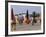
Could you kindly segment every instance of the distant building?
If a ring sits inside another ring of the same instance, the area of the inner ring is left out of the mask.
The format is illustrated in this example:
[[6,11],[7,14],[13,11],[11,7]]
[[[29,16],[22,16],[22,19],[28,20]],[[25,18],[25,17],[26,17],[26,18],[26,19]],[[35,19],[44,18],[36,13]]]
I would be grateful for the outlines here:
[[15,16],[16,20],[16,24],[19,24],[19,17],[17,16]]

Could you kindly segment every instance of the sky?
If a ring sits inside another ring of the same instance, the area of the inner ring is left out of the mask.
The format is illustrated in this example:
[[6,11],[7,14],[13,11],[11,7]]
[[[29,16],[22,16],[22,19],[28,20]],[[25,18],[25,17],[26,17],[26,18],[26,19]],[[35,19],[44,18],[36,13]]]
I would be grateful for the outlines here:
[[12,7],[13,9],[14,14],[25,13],[26,13],[27,9],[28,11],[28,13],[31,14],[35,11],[36,13],[40,13],[41,11],[41,6],[27,6],[15,5],[11,5],[11,9]]

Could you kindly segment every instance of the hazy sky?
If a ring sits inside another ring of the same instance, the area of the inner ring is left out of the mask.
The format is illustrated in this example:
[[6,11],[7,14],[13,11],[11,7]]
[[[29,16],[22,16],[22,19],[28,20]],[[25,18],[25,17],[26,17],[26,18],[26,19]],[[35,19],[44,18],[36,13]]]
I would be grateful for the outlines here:
[[22,6],[16,5],[12,5],[11,8],[13,8],[14,14],[25,13],[26,13],[27,9],[29,14],[35,11],[36,12],[38,13],[39,12],[40,14],[41,10],[41,6]]

